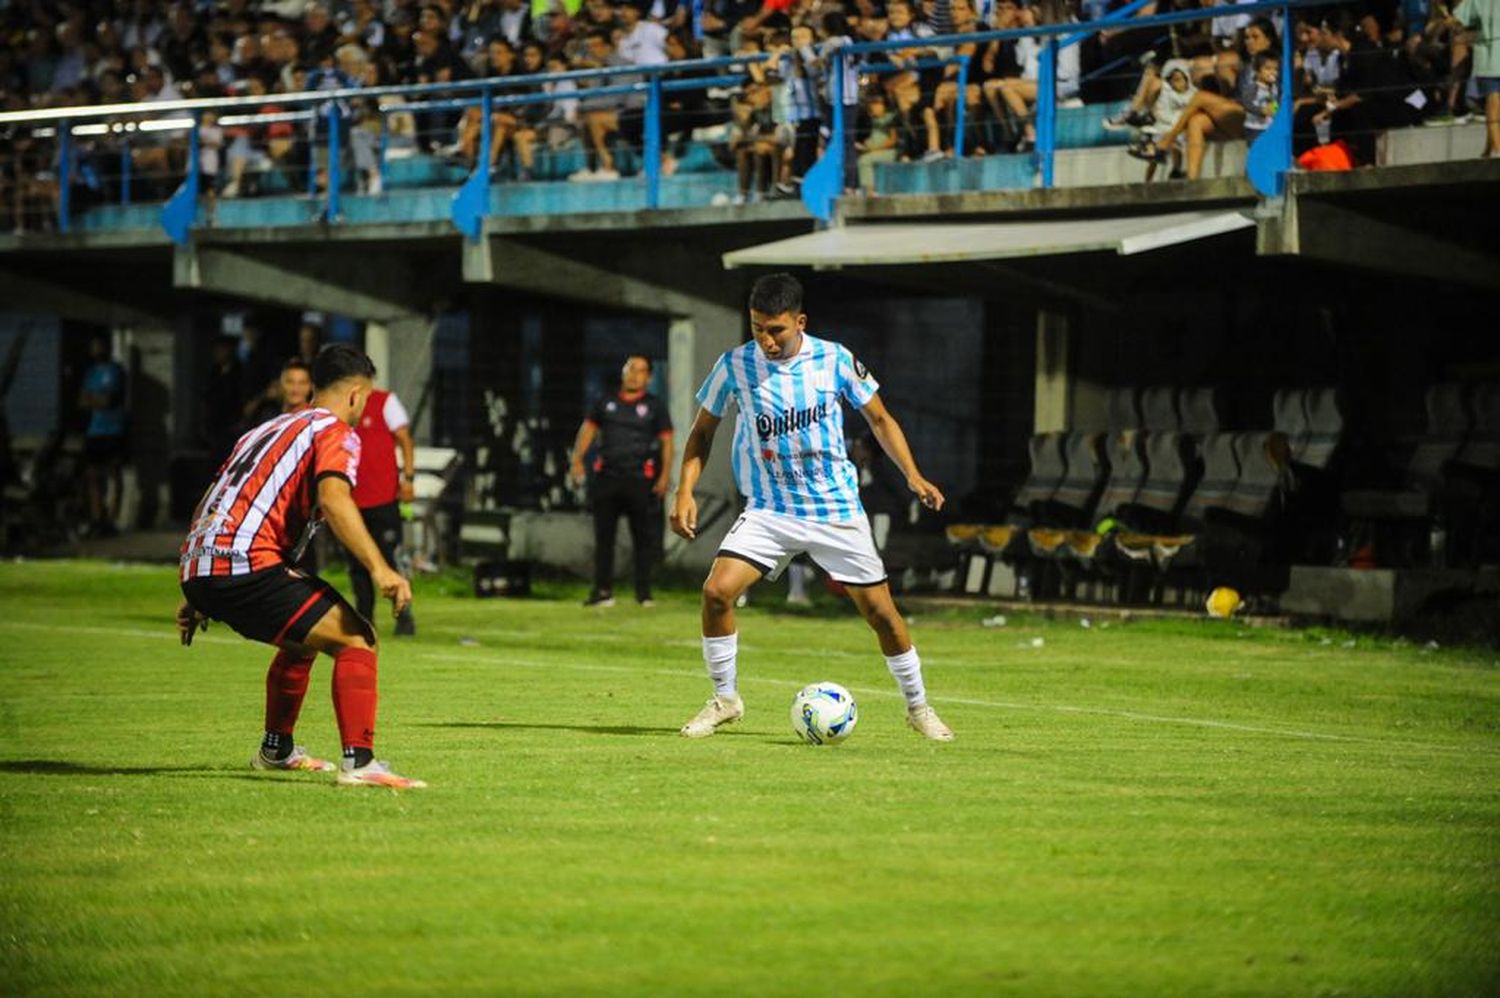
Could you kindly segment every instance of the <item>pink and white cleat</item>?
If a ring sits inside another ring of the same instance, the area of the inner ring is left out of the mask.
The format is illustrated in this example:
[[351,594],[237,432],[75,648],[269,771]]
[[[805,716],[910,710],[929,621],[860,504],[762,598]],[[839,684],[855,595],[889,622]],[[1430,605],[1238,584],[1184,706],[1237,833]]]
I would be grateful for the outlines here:
[[342,786],[364,786],[381,787],[396,790],[427,788],[427,783],[419,779],[408,778],[393,772],[385,761],[373,760],[364,766],[356,768],[347,765],[340,768],[336,783]]
[[284,759],[278,760],[268,756],[262,751],[258,751],[250,762],[251,768],[263,770],[313,772],[330,772],[338,767],[333,761],[316,758],[308,754],[302,746],[294,746],[292,752]]

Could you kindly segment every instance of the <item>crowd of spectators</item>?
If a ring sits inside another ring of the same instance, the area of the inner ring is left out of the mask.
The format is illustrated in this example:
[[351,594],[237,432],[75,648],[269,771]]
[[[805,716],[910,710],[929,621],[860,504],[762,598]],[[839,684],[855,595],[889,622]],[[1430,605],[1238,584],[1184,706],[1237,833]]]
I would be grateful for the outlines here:
[[[846,186],[871,186],[876,163],[951,157],[959,82],[955,55],[968,55],[966,155],[1033,149],[1041,45],[1031,38],[977,45],[943,45],[945,34],[1095,19],[1122,0],[498,0],[13,0],[0,6],[0,110],[236,95],[266,97],[266,115],[298,110],[277,105],[276,94],[397,84],[424,84],[602,67],[655,65],[703,57],[759,54],[742,86],[671,92],[664,107],[664,173],[674,169],[685,138],[708,138],[740,175],[738,198],[790,196],[827,141],[832,96],[841,89],[851,120]],[[1465,0],[1451,12],[1437,0],[1382,0],[1308,14],[1296,22],[1296,108],[1305,143],[1346,136],[1358,162],[1371,162],[1377,130],[1427,119],[1467,115],[1473,102],[1489,101],[1492,127],[1486,155],[1500,149],[1500,84],[1493,21],[1497,0]],[[1130,111],[1114,123],[1142,131],[1138,154],[1155,162],[1185,151],[1184,173],[1196,176],[1205,142],[1257,135],[1280,104],[1278,23],[1237,15],[1221,0],[1158,0],[1139,15],[1190,6],[1225,6],[1219,17],[1166,29],[1133,28],[1129,20],[1059,54],[1057,96],[1063,105],[1133,97]],[[495,109],[488,149],[480,149],[483,123],[477,109],[384,113],[371,98],[340,103],[347,160],[360,191],[380,192],[376,150],[382,136],[392,155],[431,153],[470,165],[483,155],[506,177],[530,178],[538,150],[582,145],[588,162],[570,180],[608,180],[620,176],[619,148],[642,146],[643,95],[590,95],[591,85],[565,81],[526,88],[551,100]],[[300,178],[293,188],[326,184],[325,138],[331,117],[326,107],[273,120],[202,117],[201,166],[207,192],[230,198],[253,194],[270,172]],[[80,135],[70,175],[74,205],[117,197],[127,162],[139,198],[165,195],[186,169],[186,141],[181,130]],[[17,227],[57,199],[57,144],[23,126],[0,126],[0,213]],[[912,48],[847,62],[843,80],[833,80],[833,52],[855,41],[910,40]]]

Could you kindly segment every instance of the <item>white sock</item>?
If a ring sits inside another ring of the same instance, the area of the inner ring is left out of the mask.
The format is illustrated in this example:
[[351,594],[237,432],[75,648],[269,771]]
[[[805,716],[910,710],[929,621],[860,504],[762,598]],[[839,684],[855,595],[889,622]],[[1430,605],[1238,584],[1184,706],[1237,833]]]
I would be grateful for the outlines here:
[[915,708],[926,703],[925,688],[921,672],[921,661],[914,646],[905,652],[894,656],[885,656],[886,663],[907,701],[909,708]]
[[703,654],[707,671],[714,685],[716,694],[723,696],[737,696],[736,680],[737,632],[726,636],[716,637],[703,636],[702,640]]

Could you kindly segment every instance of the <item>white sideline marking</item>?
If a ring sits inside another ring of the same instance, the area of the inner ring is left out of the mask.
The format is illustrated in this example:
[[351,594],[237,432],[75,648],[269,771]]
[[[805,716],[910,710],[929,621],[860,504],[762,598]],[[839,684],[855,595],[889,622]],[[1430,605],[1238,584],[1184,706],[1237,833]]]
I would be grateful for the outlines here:
[[[1254,725],[1210,719],[1152,714],[1129,710],[1050,703],[1031,703],[950,696],[932,696],[932,702],[1006,710],[1033,711],[1112,717],[1127,720],[1269,735],[1295,739],[1417,748],[1432,751],[1470,751],[1464,746],[1393,740]],[[695,670],[640,668],[599,664],[543,662],[489,655],[417,652],[416,657],[427,660],[472,664],[478,662],[530,668],[654,675],[682,679],[704,679],[703,672]],[[169,620],[161,630],[88,625],[71,625],[65,628],[56,625],[17,621],[0,621],[0,629],[80,632],[131,638],[179,641],[175,627]],[[898,691],[863,687],[848,687],[852,693],[886,699],[902,699]],[[228,637],[200,633],[194,641],[228,645],[242,645],[246,640],[238,636]],[[762,677],[742,677],[741,682],[800,688],[803,684],[796,681]]]
[[[1450,746],[1268,727],[1207,719],[1149,714],[1133,711],[1059,704],[1000,701],[950,696],[931,696],[930,701],[941,704],[953,704],[1008,710],[1041,711],[1114,717],[1128,720],[1225,730],[1309,740],[1411,747],[1434,751],[1463,750],[1461,746]],[[505,657],[443,653],[419,653],[418,657],[434,661],[463,662],[485,662],[529,668],[657,675],[676,678],[704,679],[700,671],[638,668],[597,664],[541,662]],[[889,699],[903,699],[901,694],[892,690],[850,686],[846,688],[857,695]],[[741,677],[740,682],[801,688],[801,682],[764,677]]]

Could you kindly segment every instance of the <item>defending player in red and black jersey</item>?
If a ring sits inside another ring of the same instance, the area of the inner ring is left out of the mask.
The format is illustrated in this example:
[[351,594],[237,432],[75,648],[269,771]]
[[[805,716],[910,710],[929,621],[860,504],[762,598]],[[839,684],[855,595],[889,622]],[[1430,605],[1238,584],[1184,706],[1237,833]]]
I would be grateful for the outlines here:
[[[328,583],[293,566],[295,544],[317,517],[328,524],[337,538],[369,571],[376,588],[400,612],[412,599],[409,584],[383,557],[351,496],[360,458],[360,440],[354,429],[373,387],[374,365],[364,353],[348,344],[331,344],[320,352],[311,367],[315,392],[310,407],[276,416],[241,437],[200,502],[180,552],[182,603],[176,619],[184,645],[209,619],[220,620],[245,637],[278,647],[267,676],[265,734],[252,766],[262,769],[338,772],[337,783],[406,789],[425,786],[424,782],[400,776],[372,756],[377,699],[377,656],[374,629]],[[313,757],[293,742],[293,732],[317,653],[333,657],[333,698],[343,751],[342,766]]]

